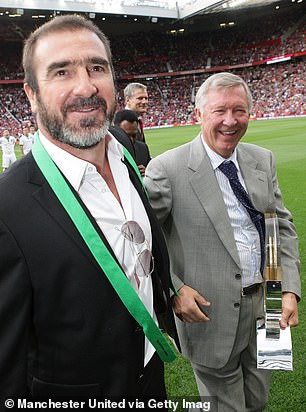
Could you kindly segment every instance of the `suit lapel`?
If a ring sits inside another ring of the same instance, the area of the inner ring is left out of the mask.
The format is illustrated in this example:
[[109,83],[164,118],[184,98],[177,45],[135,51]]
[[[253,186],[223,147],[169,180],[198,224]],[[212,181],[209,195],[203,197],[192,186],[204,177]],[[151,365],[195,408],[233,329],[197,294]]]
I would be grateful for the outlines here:
[[188,168],[193,172],[190,179],[190,183],[194,192],[212,223],[220,239],[238,266],[240,266],[240,262],[232,229],[229,220],[227,210],[224,204],[223,198],[209,158],[202,143],[200,134],[191,144],[190,149],[190,154]]
[[[70,240],[74,242],[77,247],[80,248],[82,252],[86,254],[91,261],[100,269],[99,265],[98,265],[72,221],[66,211],[61,204],[42,174],[31,154],[29,158],[28,167],[28,182],[35,185],[32,195],[33,197],[54,221],[67,235]],[[80,198],[77,193],[74,192],[78,201],[81,205],[105,244],[108,249],[115,259],[117,260],[113,253],[112,249],[106,239],[99,227]]]
[[237,156],[240,169],[248,191],[248,193],[255,208],[263,213],[267,210],[268,188],[268,179],[266,173],[258,169],[259,165],[257,160],[248,153],[243,144],[239,144],[237,147]]

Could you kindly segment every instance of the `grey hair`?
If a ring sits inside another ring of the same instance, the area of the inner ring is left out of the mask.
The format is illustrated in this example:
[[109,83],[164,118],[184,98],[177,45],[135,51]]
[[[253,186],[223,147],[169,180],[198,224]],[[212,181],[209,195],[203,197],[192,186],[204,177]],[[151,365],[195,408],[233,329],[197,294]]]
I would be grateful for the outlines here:
[[217,88],[229,88],[237,86],[242,86],[246,94],[247,99],[248,103],[248,110],[250,114],[253,106],[253,101],[252,97],[251,92],[247,84],[241,77],[228,72],[221,72],[213,75],[207,78],[202,84],[198,90],[195,99],[195,108],[199,109],[202,114],[203,108],[206,103],[206,97],[209,90]]
[[136,83],[131,83],[126,86],[124,90],[124,98],[129,97],[129,98],[132,97],[136,89],[141,89],[145,91],[147,90],[147,86],[144,85],[140,83],[138,83],[134,82]]

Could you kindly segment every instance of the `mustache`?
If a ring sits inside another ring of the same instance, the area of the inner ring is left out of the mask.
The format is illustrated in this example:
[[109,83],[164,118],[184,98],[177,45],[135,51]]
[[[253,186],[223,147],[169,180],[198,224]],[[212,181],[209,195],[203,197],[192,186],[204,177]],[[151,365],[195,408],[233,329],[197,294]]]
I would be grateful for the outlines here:
[[97,106],[102,108],[105,113],[106,113],[107,109],[107,104],[104,98],[96,96],[91,96],[93,97],[85,98],[79,98],[75,99],[72,103],[66,103],[63,108],[63,112],[66,116],[68,110],[77,110],[85,107],[92,106]]

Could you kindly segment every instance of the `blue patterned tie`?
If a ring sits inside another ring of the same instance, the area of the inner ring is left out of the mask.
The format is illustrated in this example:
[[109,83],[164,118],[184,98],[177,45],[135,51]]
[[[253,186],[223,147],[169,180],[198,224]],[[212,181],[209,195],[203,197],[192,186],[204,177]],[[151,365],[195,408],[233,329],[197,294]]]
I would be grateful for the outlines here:
[[243,187],[238,177],[236,165],[231,161],[224,161],[219,167],[219,168],[229,180],[232,189],[235,195],[241,204],[245,207],[249,214],[251,219],[255,226],[259,234],[260,241],[261,255],[261,262],[260,269],[261,273],[263,273],[265,257],[265,225],[264,218],[264,214],[255,209],[247,193]]

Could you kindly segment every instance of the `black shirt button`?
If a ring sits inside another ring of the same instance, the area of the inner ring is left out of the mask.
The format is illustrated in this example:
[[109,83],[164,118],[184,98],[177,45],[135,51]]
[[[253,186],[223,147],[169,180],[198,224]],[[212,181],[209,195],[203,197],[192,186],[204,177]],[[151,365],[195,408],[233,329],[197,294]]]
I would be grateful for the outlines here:
[[236,308],[240,307],[240,303],[236,302],[234,305],[235,309]]

